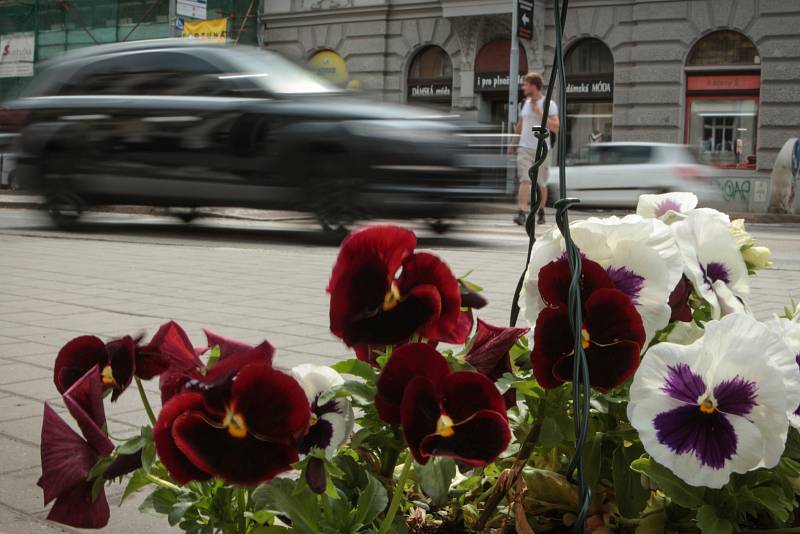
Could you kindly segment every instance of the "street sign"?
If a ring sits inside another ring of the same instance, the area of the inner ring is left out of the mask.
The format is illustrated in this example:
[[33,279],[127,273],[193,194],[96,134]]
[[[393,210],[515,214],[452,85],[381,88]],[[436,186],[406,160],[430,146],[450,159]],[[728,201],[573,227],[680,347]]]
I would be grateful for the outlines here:
[[178,16],[175,20],[175,27],[177,31],[182,32],[183,32],[184,28],[184,19]]
[[176,14],[179,16],[184,16],[192,18],[205,20],[207,17],[207,0],[177,0],[176,7]]
[[533,0],[518,0],[518,30],[517,34],[519,38],[531,39],[533,35]]

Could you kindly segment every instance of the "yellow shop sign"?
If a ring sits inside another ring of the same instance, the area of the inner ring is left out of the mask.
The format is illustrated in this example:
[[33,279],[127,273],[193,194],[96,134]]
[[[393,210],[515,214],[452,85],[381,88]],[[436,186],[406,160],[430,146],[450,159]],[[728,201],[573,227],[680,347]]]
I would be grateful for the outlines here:
[[219,41],[225,41],[228,36],[228,18],[220,18],[214,19],[198,21],[185,21],[183,30],[182,37],[187,38],[212,40]]

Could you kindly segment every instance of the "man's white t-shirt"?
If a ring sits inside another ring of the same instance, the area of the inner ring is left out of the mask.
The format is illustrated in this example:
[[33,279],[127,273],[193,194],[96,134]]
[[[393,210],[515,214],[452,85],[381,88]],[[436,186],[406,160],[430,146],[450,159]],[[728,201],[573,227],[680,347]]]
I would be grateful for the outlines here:
[[[520,146],[532,149],[536,149],[538,143],[538,139],[534,134],[533,127],[541,127],[542,117],[542,113],[537,113],[534,109],[532,98],[527,98],[522,107],[520,114],[522,121],[522,129],[519,142]],[[555,102],[551,101],[549,107],[549,116],[558,116],[558,108]],[[545,97],[543,95],[537,102],[540,109],[544,108]],[[548,144],[548,148],[552,148],[549,136],[546,140]]]

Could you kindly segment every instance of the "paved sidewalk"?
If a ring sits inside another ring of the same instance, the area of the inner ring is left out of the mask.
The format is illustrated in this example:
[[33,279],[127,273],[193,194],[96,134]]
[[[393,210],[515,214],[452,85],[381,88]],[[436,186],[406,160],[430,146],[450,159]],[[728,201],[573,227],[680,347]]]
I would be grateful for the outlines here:
[[[169,318],[181,322],[197,345],[203,342],[201,327],[254,343],[266,338],[278,346],[277,365],[287,367],[304,362],[329,364],[348,355],[348,350],[328,332],[328,300],[325,289],[337,248],[266,240],[258,244],[237,242],[238,236],[210,241],[165,239],[163,244],[144,242],[120,233],[107,238],[92,233],[71,235],[27,229],[26,236],[0,230],[0,451],[0,533],[73,532],[44,521],[41,491],[34,485],[40,473],[38,449],[43,401],[47,400],[61,413],[66,411],[52,383],[52,368],[57,349],[74,336],[90,333],[105,337],[153,331]],[[505,218],[481,236],[490,241],[502,235],[517,239],[504,248],[441,245],[434,248],[460,274],[474,269],[473,279],[484,286],[491,304],[480,316],[498,324],[506,323],[510,299],[524,259],[524,240]],[[753,310],[763,318],[780,311],[790,295],[800,296],[800,235],[793,229],[776,230],[765,227],[761,232],[767,245],[776,248],[776,270],[764,272],[753,281]],[[122,485],[107,491],[113,511],[107,533],[170,532],[165,519],[150,518],[136,512],[137,498],[116,509]],[[136,391],[128,391],[108,412],[110,434],[119,437],[132,435],[145,420]],[[147,384],[152,400],[157,405],[156,383]]]

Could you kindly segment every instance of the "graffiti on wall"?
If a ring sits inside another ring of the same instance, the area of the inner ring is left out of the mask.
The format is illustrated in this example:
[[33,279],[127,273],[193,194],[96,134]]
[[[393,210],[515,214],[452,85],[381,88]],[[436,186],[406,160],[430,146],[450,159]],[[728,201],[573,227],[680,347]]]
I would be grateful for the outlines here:
[[766,202],[768,187],[766,182],[762,180],[738,179],[722,179],[717,181],[722,197],[725,202],[741,202],[748,203],[751,198],[755,202]]

